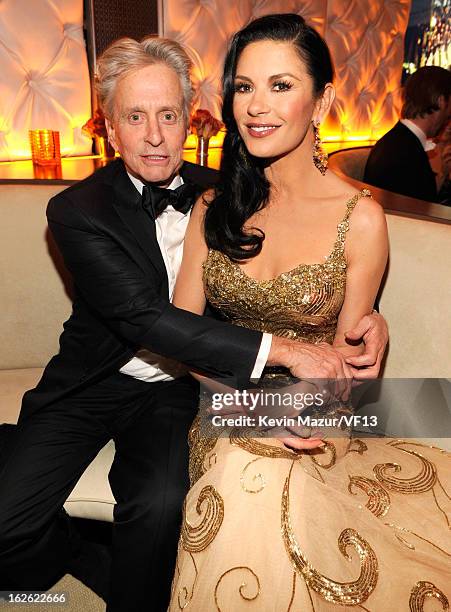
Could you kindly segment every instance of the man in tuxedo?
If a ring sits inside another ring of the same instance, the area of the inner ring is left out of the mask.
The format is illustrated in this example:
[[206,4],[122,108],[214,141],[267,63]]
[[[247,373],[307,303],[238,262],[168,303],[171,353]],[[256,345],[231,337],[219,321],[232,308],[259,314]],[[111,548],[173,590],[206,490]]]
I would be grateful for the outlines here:
[[[98,94],[106,116],[109,139],[122,157],[51,199],[47,214],[50,229],[74,278],[75,294],[72,315],[64,325],[59,354],[51,359],[38,386],[25,394],[14,443],[0,472],[0,589],[48,589],[68,570],[104,594],[110,612],[165,611],[175,562],[183,498],[187,489],[188,431],[197,408],[198,388],[181,364],[212,376],[233,378],[242,383],[259,377],[265,364],[288,366],[299,377],[345,379],[357,372],[352,366],[370,366],[362,376],[376,376],[387,339],[385,323],[380,315],[366,316],[350,336],[367,339],[367,352],[349,364],[330,347],[306,345],[270,336],[177,309],[170,302],[181,257],[190,204],[218,178],[214,172],[182,162],[182,149],[187,131],[192,92],[187,55],[176,42],[148,37],[139,43],[131,39],[118,40],[105,51],[98,65]],[[108,592],[102,582],[101,559],[89,576],[89,561],[61,508],[70,491],[96,454],[113,437],[117,449],[109,477],[115,500],[111,576]]]
[[404,101],[401,113],[401,120],[374,145],[367,161],[363,180],[372,185],[397,193],[432,202],[437,201],[437,183],[435,174],[432,169],[426,152],[435,146],[429,139],[437,135],[451,115],[451,72],[436,66],[428,66],[419,69],[407,79],[403,92]]

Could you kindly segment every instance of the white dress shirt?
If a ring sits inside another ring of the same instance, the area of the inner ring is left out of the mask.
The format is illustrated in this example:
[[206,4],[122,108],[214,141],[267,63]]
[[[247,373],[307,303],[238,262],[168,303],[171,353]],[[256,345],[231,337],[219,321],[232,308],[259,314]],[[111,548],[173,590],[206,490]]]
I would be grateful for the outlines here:
[[[170,205],[155,220],[157,240],[168,275],[169,299],[172,300],[177,276],[182,261],[184,238],[190,216],[190,210],[186,213],[179,212]],[[145,382],[168,381],[187,373],[187,368],[178,362],[161,356],[144,349],[140,349],[131,360],[121,368],[120,372]],[[272,335],[264,333],[251,378],[259,379],[267,360],[271,347]],[[144,184],[132,175],[127,174],[138,191],[142,194]],[[184,183],[181,176],[176,176],[167,189],[175,189]]]
[[401,119],[400,122],[412,132],[419,140],[423,148],[426,152],[435,149],[436,145],[432,140],[428,139],[426,135],[423,130],[412,121],[408,119]]

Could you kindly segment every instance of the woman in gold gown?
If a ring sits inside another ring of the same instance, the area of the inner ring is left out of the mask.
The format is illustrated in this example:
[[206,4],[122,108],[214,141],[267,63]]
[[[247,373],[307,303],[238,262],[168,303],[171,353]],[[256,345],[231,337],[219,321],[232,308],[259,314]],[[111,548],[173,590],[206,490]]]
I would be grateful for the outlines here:
[[[451,509],[450,454],[413,440],[337,438],[305,443],[299,438],[296,451],[280,439],[263,439],[233,428],[224,436],[201,436],[198,420],[190,431],[192,489],[187,494],[170,610],[221,611],[295,612],[345,610],[397,611],[448,610],[451,596]],[[174,302],[181,307],[202,313],[206,298],[229,320],[241,325],[310,343],[329,342],[352,364],[360,349],[346,342],[346,334],[365,313],[370,312],[387,260],[387,233],[383,212],[367,190],[359,192],[330,172],[319,142],[318,127],[333,102],[332,67],[325,41],[296,14],[261,17],[236,34],[227,55],[224,72],[224,120],[228,131],[224,148],[223,185],[196,205],[190,222]]]

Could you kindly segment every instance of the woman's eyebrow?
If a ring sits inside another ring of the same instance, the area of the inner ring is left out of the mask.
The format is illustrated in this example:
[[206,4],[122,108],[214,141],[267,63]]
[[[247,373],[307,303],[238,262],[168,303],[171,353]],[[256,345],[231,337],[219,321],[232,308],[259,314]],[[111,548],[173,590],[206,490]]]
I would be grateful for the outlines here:
[[[286,73],[281,73],[269,76],[267,81],[272,81],[281,78],[285,77],[289,77],[293,78],[297,80],[301,80],[301,78],[289,72],[284,72]],[[236,74],[235,79],[239,79],[245,81],[252,82],[252,78],[242,75],[237,75]]]
[[282,73],[270,76],[268,79],[269,80],[273,80],[285,77],[290,77],[298,80],[302,80],[301,79],[299,76],[293,75],[295,74],[288,72],[284,72],[286,73]]

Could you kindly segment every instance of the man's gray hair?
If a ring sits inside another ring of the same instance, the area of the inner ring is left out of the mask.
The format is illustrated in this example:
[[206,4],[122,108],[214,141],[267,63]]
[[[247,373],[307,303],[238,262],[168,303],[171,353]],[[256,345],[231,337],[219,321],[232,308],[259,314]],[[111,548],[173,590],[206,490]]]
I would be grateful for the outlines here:
[[189,120],[193,93],[193,89],[190,74],[192,63],[182,46],[174,41],[166,38],[147,36],[140,41],[130,38],[122,38],[112,43],[103,53],[97,62],[96,81],[96,90],[98,94],[100,105],[106,117],[112,119],[115,90],[118,82],[129,73],[147,66],[162,63],[173,69],[178,74],[183,94],[183,111],[186,124]]

